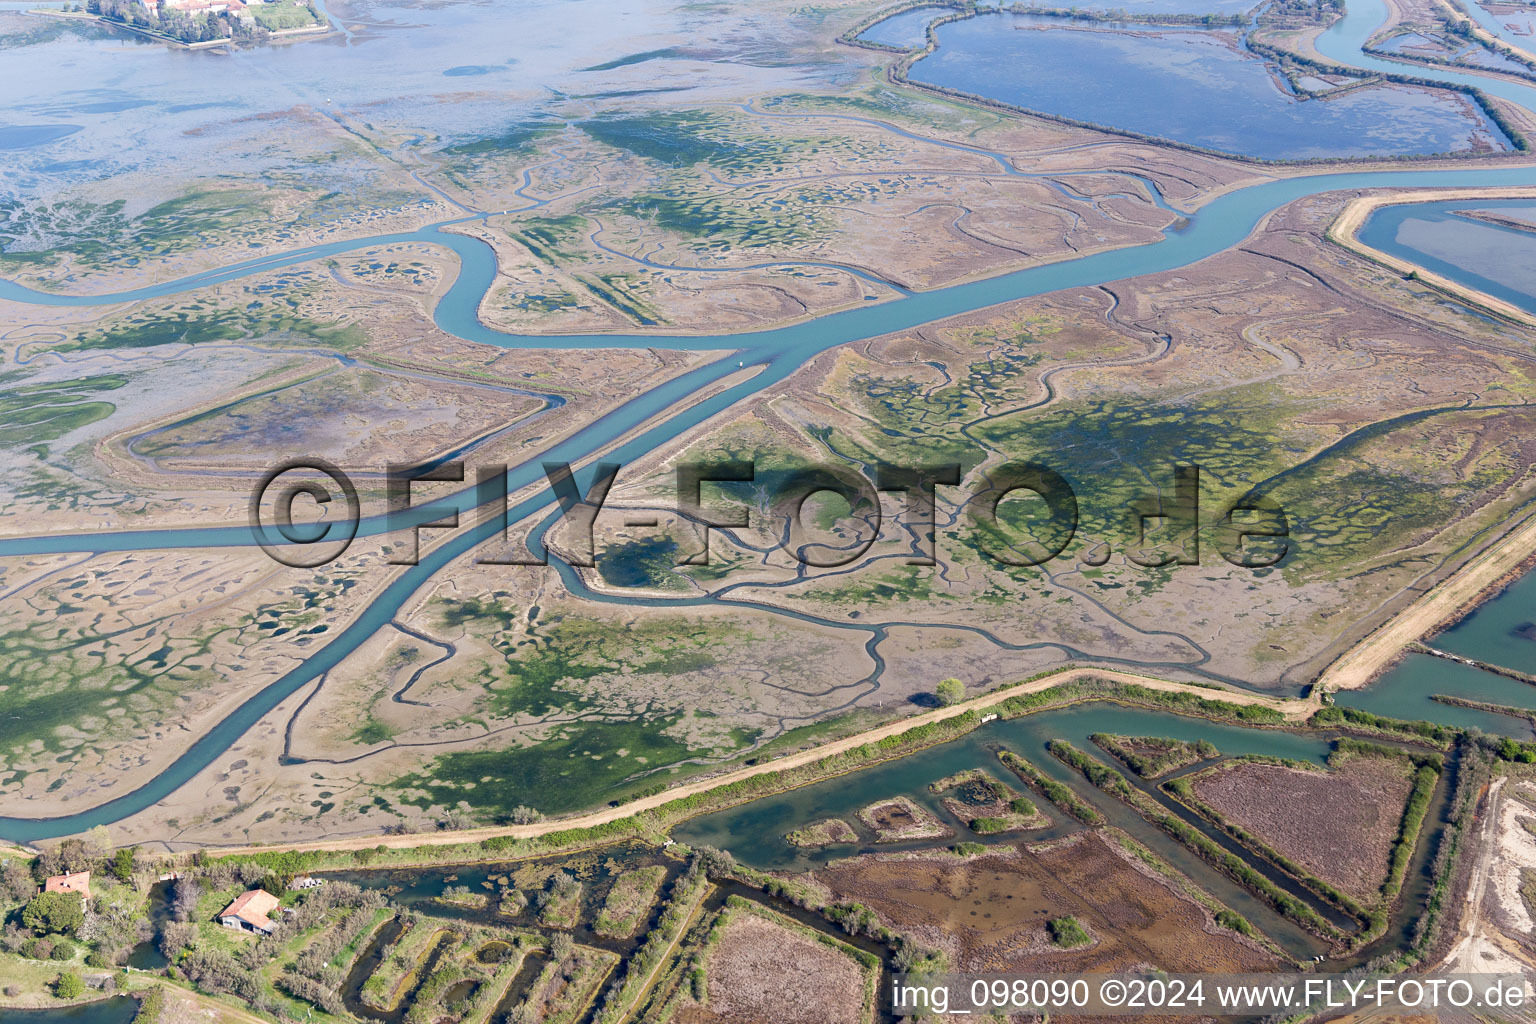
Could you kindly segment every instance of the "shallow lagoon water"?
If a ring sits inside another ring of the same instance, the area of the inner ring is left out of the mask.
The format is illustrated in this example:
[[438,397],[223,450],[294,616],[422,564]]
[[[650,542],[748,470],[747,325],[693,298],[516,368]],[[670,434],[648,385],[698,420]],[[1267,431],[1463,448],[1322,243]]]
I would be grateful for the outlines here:
[[925,30],[929,22],[950,9],[935,6],[916,8],[884,19],[860,33],[858,39],[898,47],[913,48],[923,45],[926,37]]
[[[0,125],[36,125],[52,120],[78,121],[78,133],[23,150],[8,150],[0,137],[0,193],[27,196],[73,182],[155,167],[174,169],[175,178],[219,175],[232,161],[252,171],[271,166],[317,173],[324,168],[302,162],[307,143],[299,138],[285,155],[263,115],[306,106],[314,111],[447,141],[497,136],[551,101],[552,90],[576,96],[632,85],[649,72],[624,66],[605,71],[582,71],[656,45],[690,42],[705,50],[723,45],[710,37],[714,23],[655,0],[531,0],[520,4],[420,3],[409,0],[356,0],[328,5],[338,30],[325,37],[231,53],[178,50],[125,32],[95,28],[58,33],[34,44],[4,48]],[[709,59],[712,52],[694,60],[688,86],[703,101],[714,86],[730,82],[729,95],[785,89],[806,81],[805,69]],[[41,19],[12,18],[24,32],[57,26]],[[102,104],[135,103],[135,115],[125,118]],[[279,131],[303,132],[296,122]]]
[[[1017,752],[1047,774],[1069,782],[1076,777],[1044,749],[1047,741],[1058,737],[1106,758],[1087,738],[1094,732],[1160,736],[1189,740],[1208,739],[1225,755],[1264,754],[1323,764],[1330,748],[1325,738],[1273,730],[1249,729],[1104,702],[1096,702],[989,723],[967,735],[917,754],[687,821],[671,833],[681,842],[725,847],[747,862],[764,870],[799,870],[856,852],[900,848],[869,843],[867,832],[853,817],[858,810],[878,800],[902,794],[931,809],[958,831],[955,841],[977,839],[951,820],[927,785],[965,768],[980,767],[1023,792],[1028,789],[995,758],[998,746]],[[784,832],[825,817],[844,817],[867,841],[862,847],[834,846],[816,850],[799,850],[783,840]],[[1031,792],[1027,794],[1059,825],[1066,816]],[[1038,838],[1036,833],[1017,833],[1010,838]]]
[[69,136],[80,130],[80,126],[72,125],[34,124],[0,126],[0,150],[26,149],[47,144]]
[[1430,700],[1431,695],[1438,694],[1510,706],[1536,707],[1536,687],[1466,665],[1424,654],[1409,654],[1378,681],[1364,690],[1342,691],[1335,696],[1338,704],[1406,720],[1430,720],[1457,728],[1477,728],[1485,732],[1528,740],[1536,737],[1529,723],[1522,719],[1448,705]]
[[1480,111],[1474,113],[1450,94],[1387,86],[1364,87],[1324,101],[1303,101],[1285,92],[1262,60],[1234,49],[1228,34],[1198,30],[1127,33],[1078,28],[1034,29],[1014,15],[991,14],[939,27],[939,49],[916,63],[909,72],[914,80],[994,98],[1032,110],[1133,131],[1224,152],[1267,159],[1284,159],[1436,153],[1467,149],[1478,137],[1503,147],[1502,135]]
[[[1522,577],[1454,626],[1433,638],[1432,645],[1443,650],[1536,675],[1536,572]],[[1536,688],[1530,692],[1536,698]]]
[[1501,202],[1472,200],[1387,206],[1375,211],[1357,234],[1364,243],[1536,313],[1536,227],[1529,232],[1459,215],[1457,211],[1474,210],[1500,213],[1529,222],[1536,216],[1536,204],[1529,200]]

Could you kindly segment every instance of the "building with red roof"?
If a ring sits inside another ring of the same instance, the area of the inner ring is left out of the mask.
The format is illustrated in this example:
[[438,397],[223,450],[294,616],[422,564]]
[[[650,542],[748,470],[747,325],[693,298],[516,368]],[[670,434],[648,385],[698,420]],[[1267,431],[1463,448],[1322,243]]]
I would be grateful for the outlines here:
[[48,877],[45,881],[43,892],[66,892],[80,895],[84,901],[88,902],[91,898],[90,881],[91,871],[83,871]]
[[246,892],[237,897],[218,916],[219,922],[226,927],[264,934],[271,934],[276,924],[269,918],[280,906],[279,899],[263,890],[255,889]]

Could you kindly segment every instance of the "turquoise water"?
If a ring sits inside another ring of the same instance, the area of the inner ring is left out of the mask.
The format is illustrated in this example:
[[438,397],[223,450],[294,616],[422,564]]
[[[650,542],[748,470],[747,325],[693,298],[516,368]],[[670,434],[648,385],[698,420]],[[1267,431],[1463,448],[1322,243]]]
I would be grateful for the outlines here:
[[1357,235],[1367,244],[1441,274],[1453,280],[1502,299],[1531,312],[1536,312],[1536,230],[1512,228],[1458,215],[1456,211],[1469,210],[1504,211],[1529,218],[1536,205],[1532,200],[1499,202],[1464,200],[1383,207],[1371,215]]
[[[1183,267],[1227,248],[1244,238],[1265,214],[1299,197],[1333,189],[1376,187],[1494,186],[1529,183],[1528,169],[1461,169],[1382,171],[1301,176],[1236,190],[1220,197],[1155,244],[1112,251],[901,298],[784,328],[716,337],[629,335],[516,336],[496,332],[478,321],[477,304],[494,278],[494,255],[483,243],[434,228],[299,249],[158,285],[111,295],[51,295],[0,281],[0,298],[50,306],[87,306],[182,293],[215,283],[393,241],[423,241],[452,250],[462,263],[459,274],[433,313],[438,326],[453,335],[493,346],[546,348],[660,347],[686,349],[739,348],[734,354],[634,399],[539,455],[542,460],[577,461],[656,415],[660,422],[612,452],[613,459],[628,463],[668,443],[721,410],[784,379],[807,360],[827,348],[1022,297]],[[461,531],[395,580],[358,619],[300,664],[245,702],[203,736],[151,783],[95,807],[55,819],[0,818],[0,834],[20,842],[68,834],[132,815],[172,793],[227,748],[281,700],[338,663],[387,622],[416,591],[449,562],[495,536],[495,525]],[[0,540],[0,557],[27,554],[249,546],[253,541],[248,528],[131,531]],[[1329,48],[1357,46],[1383,16],[1380,0],[1354,0],[1346,17],[1323,36]],[[735,371],[738,360],[758,370],[755,376],[694,407],[677,411],[688,396]],[[470,490],[416,512],[416,523],[438,517],[446,507],[469,508],[476,502]],[[554,497],[546,493],[511,508],[514,521],[552,510]],[[543,474],[531,460],[510,471],[511,489],[538,481]],[[1529,103],[1536,90],[1495,81],[1486,88],[1501,95],[1510,90]],[[383,532],[382,516],[367,517],[359,532],[368,535]],[[1356,54],[1356,64],[1395,66]],[[187,59],[186,67],[200,67],[200,58]],[[1446,81],[1470,77],[1447,73]],[[577,481],[585,488],[590,472]]]
[[[522,337],[498,333],[478,321],[477,304],[494,275],[494,256],[483,243],[431,229],[407,236],[446,245],[460,256],[462,270],[433,313],[439,327],[462,338],[509,347],[607,347],[615,345],[703,348],[740,345],[738,356],[696,370],[631,401],[539,455],[543,460],[576,461],[652,416],[662,414],[660,422],[614,449],[608,457],[623,464],[635,461],[736,402],[783,379],[817,353],[838,344],[890,332],[1011,299],[1185,266],[1236,244],[1270,211],[1301,196],[1340,188],[1523,184],[1531,172],[1518,168],[1446,170],[1375,171],[1299,176],[1237,190],[1219,197],[1158,243],[1115,250],[858,308],[795,326],[713,338],[620,335]],[[360,616],[309,657],[232,711],[150,783],[94,807],[54,819],[0,818],[0,835],[19,842],[70,834],[137,813],[175,791],[234,742],[283,699],[337,664],[392,618],[415,592],[451,561],[499,534],[493,522],[455,534],[394,580]],[[253,543],[245,526],[6,539],[0,542],[0,556],[49,552],[240,546]],[[10,282],[0,282],[0,297],[39,304],[76,306],[178,293],[217,278],[226,279],[379,243],[376,238],[313,248],[114,296],[72,297],[35,292]],[[735,371],[738,359],[760,369],[757,375],[687,409],[671,412],[692,392]],[[553,495],[546,492],[511,507],[513,522],[554,507]],[[531,461],[510,470],[511,489],[540,479],[543,470]],[[382,533],[382,516],[365,520],[360,533]],[[442,503],[420,509],[420,521],[441,515]],[[472,489],[452,499],[459,508],[473,504]],[[591,471],[577,474],[583,491],[590,484]]]
[[1337,703],[1391,717],[1410,720],[1430,720],[1458,728],[1475,728],[1490,733],[1524,739],[1536,738],[1529,724],[1522,719],[1442,704],[1429,699],[1431,695],[1438,694],[1510,706],[1536,707],[1536,687],[1458,663],[1428,655],[1409,654],[1377,682],[1365,690],[1341,691],[1336,695]]
[[[1368,689],[1338,693],[1339,703],[1405,719],[1430,719],[1453,726],[1479,728],[1486,732],[1528,739],[1536,735],[1526,720],[1440,704],[1428,699],[1435,693],[1515,707],[1536,708],[1536,686],[1431,655],[1410,654]],[[1536,675],[1536,572],[1522,577],[1448,630],[1426,640],[1431,646],[1459,655]]]
[[1478,141],[1506,149],[1502,134],[1480,113],[1470,117],[1456,97],[1432,91],[1385,86],[1360,88],[1324,101],[1302,101],[1283,89],[1263,60],[1233,47],[1230,34],[1191,30],[1127,33],[1076,28],[1039,29],[1013,15],[994,14],[940,26],[938,49],[911,67],[913,80],[994,98],[1033,110],[1230,153],[1268,159],[1292,159],[1444,153],[1469,149]]
[[9,1009],[0,1007],[0,1024],[129,1024],[137,1013],[138,1002],[130,996],[118,996],[112,998],[60,1008],[26,1009]]
[[1536,84],[1525,84],[1441,68],[1406,64],[1365,54],[1359,49],[1385,20],[1387,12],[1383,0],[1352,0],[1346,6],[1344,15],[1317,38],[1315,46],[1319,53],[1336,62],[1368,70],[1407,75],[1442,83],[1476,87],[1485,93],[1512,101],[1532,111],[1536,111]]
[[1536,574],[1527,574],[1456,625],[1435,637],[1431,643],[1435,647],[1490,663],[1536,675]]
[[[718,845],[762,870],[800,870],[857,852],[900,848],[874,842],[854,816],[859,809],[891,796],[905,795],[931,810],[957,832],[954,841],[977,839],[941,807],[940,798],[927,790],[931,782],[967,768],[980,767],[1022,792],[1029,789],[996,759],[995,749],[1000,746],[1023,756],[1041,770],[1070,783],[1077,777],[1045,750],[1048,739],[1063,739],[1103,757],[1087,737],[1096,732],[1211,741],[1223,755],[1262,754],[1324,764],[1331,744],[1321,736],[1243,728],[1107,703],[1093,703],[989,723],[961,738],[914,755],[686,821],[670,833],[682,843]],[[807,851],[792,846],[782,838],[787,831],[826,817],[843,817],[860,832],[862,843]],[[1072,829],[1063,813],[1031,792],[1027,793],[1056,824]]]

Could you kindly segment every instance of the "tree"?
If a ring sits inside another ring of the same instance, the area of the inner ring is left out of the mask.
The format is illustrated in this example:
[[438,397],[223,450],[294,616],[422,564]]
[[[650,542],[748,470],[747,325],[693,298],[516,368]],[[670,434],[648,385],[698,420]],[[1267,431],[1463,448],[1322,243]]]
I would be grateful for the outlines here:
[[36,891],[36,884],[27,865],[19,859],[9,859],[0,866],[0,901],[11,904],[22,903],[29,899]]
[[57,998],[64,999],[76,999],[84,994],[85,988],[82,978],[77,972],[67,971],[60,974],[53,984],[54,993]]
[[22,924],[37,933],[73,933],[84,921],[83,899],[77,894],[62,892],[45,892],[36,896],[26,904],[22,912]]
[[963,683],[958,679],[951,677],[940,681],[935,688],[935,695],[942,706],[950,706],[958,703],[965,698],[965,688]]
[[110,861],[109,872],[125,884],[132,881],[135,863],[135,854],[136,848],[126,847],[117,850]]
[[200,893],[199,886],[193,878],[183,875],[175,880],[173,884],[172,914],[176,921],[187,922],[195,916]]
[[73,873],[90,869],[98,859],[83,840],[76,838],[64,839],[60,844],[44,851],[34,862],[34,872],[39,881],[47,877],[68,873]]
[[167,922],[162,926],[156,941],[157,948],[166,959],[174,961],[192,942],[195,936],[195,927],[189,923],[177,922]]
[[105,825],[97,825],[87,832],[84,842],[85,849],[92,855],[93,859],[100,860],[106,859],[112,851],[111,833]]
[[706,845],[695,846],[696,863],[707,877],[714,878],[728,877],[737,869],[733,855],[728,851],[722,850]]

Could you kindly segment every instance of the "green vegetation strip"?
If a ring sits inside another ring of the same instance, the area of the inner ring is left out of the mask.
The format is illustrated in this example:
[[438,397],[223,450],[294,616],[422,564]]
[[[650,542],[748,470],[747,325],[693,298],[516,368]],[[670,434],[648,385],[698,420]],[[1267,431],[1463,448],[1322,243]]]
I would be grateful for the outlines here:
[[[1383,902],[1389,904],[1400,893],[1413,852],[1416,846],[1439,775],[1436,769],[1425,763],[1417,769],[1397,839],[1391,854],[1388,876],[1382,888]],[[1385,930],[1385,911],[1381,927]]]
[[494,971],[477,989],[459,1019],[465,1024],[491,1024],[491,1019],[497,1007],[508,992],[524,962],[526,954],[519,943],[516,953],[495,966]]
[[140,1000],[136,1013],[131,1024],[158,1024],[165,1010],[166,1000],[163,984],[157,984],[148,989]]
[[394,1009],[413,982],[438,941],[447,938],[447,930],[420,918],[412,916],[407,918],[409,925],[390,947],[376,969],[364,983],[360,994],[363,1001],[378,1010],[387,1012]]
[[1370,735],[1395,738],[1427,744],[1442,750],[1449,750],[1454,743],[1458,731],[1442,725],[1427,721],[1404,721],[1380,716],[1354,708],[1335,705],[1323,708],[1312,715],[1307,724],[1315,728],[1333,728]]
[[614,882],[592,927],[595,933],[612,938],[626,938],[637,930],[651,906],[654,897],[666,875],[666,868],[662,865],[652,865],[636,870],[625,872]]
[[998,751],[999,760],[1022,780],[1059,808],[1084,824],[1092,826],[1103,824],[1106,820],[1097,810],[1077,796],[1070,788],[1045,776],[1027,760],[1007,750]]
[[1429,698],[1436,702],[1453,706],[1516,718],[1536,726],[1536,710],[1521,707],[1469,699],[1450,695],[1434,694]]
[[616,1024],[627,1019],[649,992],[653,977],[676,945],[688,923],[711,887],[703,872],[691,869],[675,881],[657,926],[647,935],[643,945],[618,968],[623,974],[610,989],[591,1024]]
[[1219,752],[1214,745],[1203,739],[1193,743],[1174,739],[1150,737],[1131,737],[1099,732],[1091,735],[1090,740],[1120,760],[1143,778],[1156,778],[1183,767],[1219,756]]

